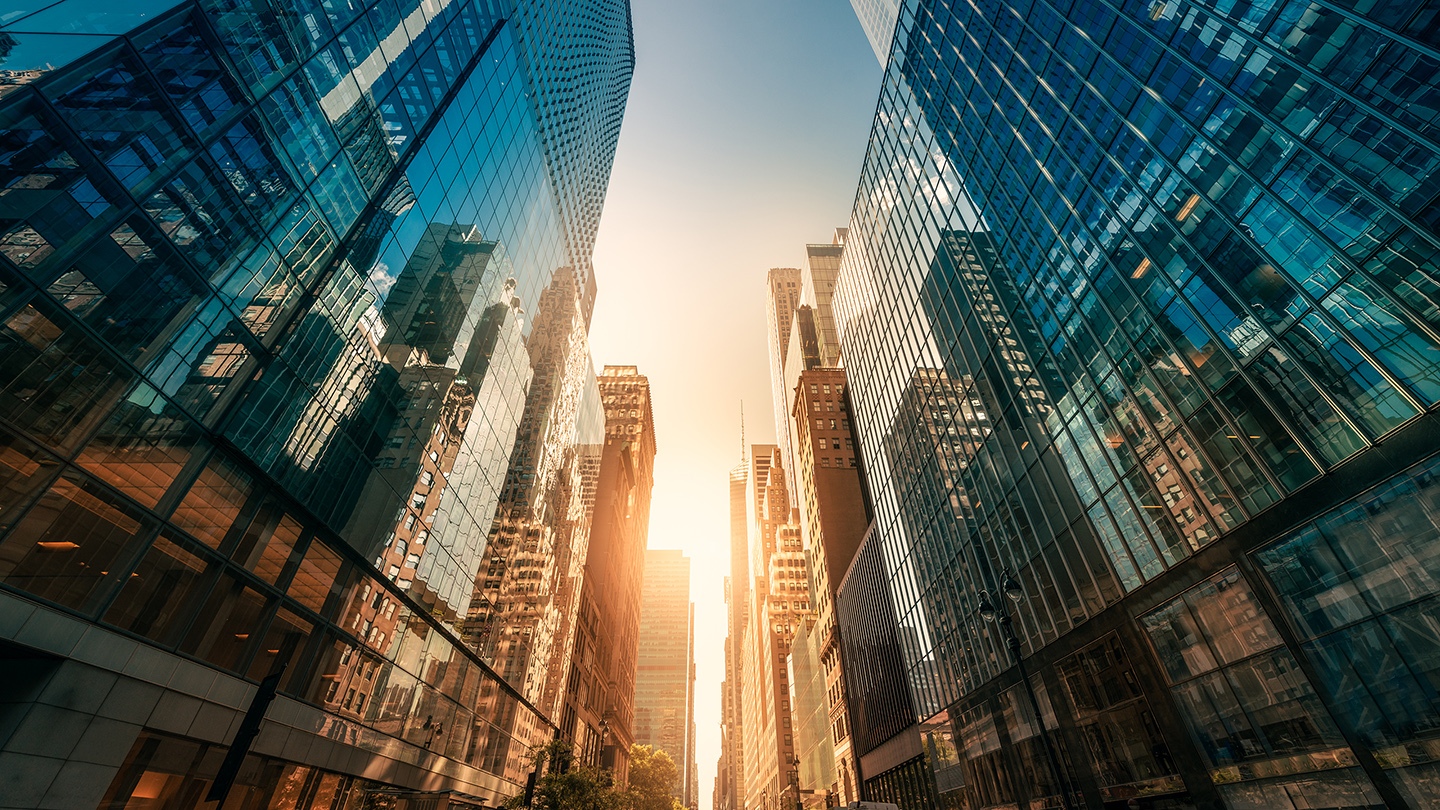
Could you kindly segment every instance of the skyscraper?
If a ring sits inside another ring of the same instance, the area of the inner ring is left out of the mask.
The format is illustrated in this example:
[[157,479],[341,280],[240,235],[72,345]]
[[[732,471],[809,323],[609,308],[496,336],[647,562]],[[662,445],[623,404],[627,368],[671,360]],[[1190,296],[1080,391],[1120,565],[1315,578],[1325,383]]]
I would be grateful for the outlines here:
[[[890,609],[904,673],[913,713],[906,729],[856,713],[870,795],[969,806],[1030,802],[1236,808],[1301,802],[1328,807],[1433,807],[1440,800],[1432,758],[1397,754],[1435,744],[1440,714],[1425,677],[1440,650],[1433,623],[1440,586],[1423,571],[1436,527],[1434,408],[1440,397],[1440,324],[1435,307],[1440,155],[1434,130],[1434,11],[1411,4],[1365,7],[1309,2],[915,2],[898,14],[877,116],[858,188],[835,305],[876,524],[849,578],[857,584],[841,613],[864,625],[873,610]],[[1007,648],[1008,611],[1030,679],[1024,683]]]
[[902,3],[898,0],[850,0],[871,46],[882,66],[887,63],[891,48],[894,32]]
[[751,597],[742,639],[741,671],[744,748],[744,807],[754,810],[792,806],[798,797],[798,776],[794,759],[794,745],[786,654],[810,604],[799,525],[793,520],[788,485],[779,447],[772,445],[752,445],[747,490],[751,544],[752,582]]
[[[643,587],[656,442],[649,381],[635,366],[606,365],[598,380],[605,413],[605,443],[600,459],[588,550],[584,556],[583,584],[576,602],[570,672],[566,682],[564,708],[557,710],[561,734],[577,741],[589,740],[590,762],[607,768],[622,785],[627,778],[630,750],[635,741],[635,700]],[[581,743],[582,757],[588,747]],[[531,583],[531,590],[544,587]]]
[[741,708],[743,699],[743,641],[751,587],[749,544],[749,499],[747,495],[750,467],[743,443],[743,424],[742,420],[742,459],[729,473],[730,575],[726,577],[727,633],[725,644],[725,675],[722,685],[722,724],[721,755],[717,767],[717,801],[714,810],[737,810],[743,806],[744,719]]
[[766,332],[769,354],[772,395],[772,408],[775,419],[777,444],[782,450],[782,457],[789,466],[790,429],[784,383],[787,354],[794,340],[792,333],[795,313],[802,303],[804,284],[801,270],[793,268],[773,268],[767,273],[766,282]]
[[6,485],[0,499],[0,653],[5,659],[5,741],[8,799],[30,807],[200,801],[262,678],[281,671],[277,696],[230,793],[233,801],[326,809],[380,788],[463,791],[493,804],[524,787],[530,747],[554,734],[606,432],[585,336],[595,287],[588,259],[634,64],[627,1],[386,3],[183,1],[130,10],[64,2],[13,10],[0,31],[0,427]]
[[857,446],[845,391],[845,370],[838,368],[815,367],[800,373],[794,389],[793,424],[803,534],[812,619],[807,632],[797,637],[792,649],[792,669],[809,674],[815,684],[805,691],[800,683],[792,683],[797,728],[802,722],[802,714],[813,727],[804,732],[813,742],[813,751],[801,755],[801,788],[822,800],[829,797],[846,804],[860,798],[840,634],[835,612],[835,597],[870,524],[870,509],[864,489]]
[[801,303],[813,308],[818,347],[822,364],[828,367],[839,367],[841,363],[839,338],[834,313],[833,298],[841,267],[841,261],[847,229],[838,227],[830,244],[806,244],[806,266],[802,275]]
[[678,776],[673,795],[688,807],[691,772],[689,764],[692,755],[690,738],[693,721],[690,708],[693,664],[691,627],[693,604],[690,600],[690,559],[678,550],[651,549],[646,552],[646,564],[643,591],[644,614],[641,621],[638,671],[635,688],[635,742],[666,752],[676,765]]

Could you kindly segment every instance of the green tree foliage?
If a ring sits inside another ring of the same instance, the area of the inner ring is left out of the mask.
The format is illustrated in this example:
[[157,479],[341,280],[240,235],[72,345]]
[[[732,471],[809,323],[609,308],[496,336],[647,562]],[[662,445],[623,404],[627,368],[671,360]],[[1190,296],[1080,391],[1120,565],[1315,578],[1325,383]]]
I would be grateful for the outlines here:
[[[530,807],[534,810],[627,810],[626,793],[617,791],[611,774],[607,770],[582,765],[576,761],[570,743],[556,739],[538,749],[532,761],[533,767],[543,775],[538,778]],[[524,793],[511,797],[504,806],[513,810],[526,808]]]
[[683,810],[680,802],[671,796],[672,787],[680,778],[675,764],[666,752],[642,745],[633,745],[630,750],[630,759],[627,797],[630,810]]

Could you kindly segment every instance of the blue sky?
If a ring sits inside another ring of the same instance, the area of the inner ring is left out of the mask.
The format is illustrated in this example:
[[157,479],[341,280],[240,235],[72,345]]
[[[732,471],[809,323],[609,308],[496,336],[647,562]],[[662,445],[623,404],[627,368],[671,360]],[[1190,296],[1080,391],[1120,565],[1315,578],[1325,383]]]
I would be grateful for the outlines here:
[[595,364],[634,364],[650,378],[655,405],[658,451],[650,533],[651,548],[682,548],[692,559],[692,593],[697,615],[697,729],[700,805],[709,808],[719,741],[719,701],[725,612],[721,578],[728,567],[727,471],[739,460],[739,401],[745,401],[748,442],[772,442],[775,434],[766,364],[764,277],[770,267],[800,265],[808,242],[830,242],[834,227],[847,225],[878,93],[881,71],[847,0],[632,0],[637,64],[595,253],[599,293],[590,334]]

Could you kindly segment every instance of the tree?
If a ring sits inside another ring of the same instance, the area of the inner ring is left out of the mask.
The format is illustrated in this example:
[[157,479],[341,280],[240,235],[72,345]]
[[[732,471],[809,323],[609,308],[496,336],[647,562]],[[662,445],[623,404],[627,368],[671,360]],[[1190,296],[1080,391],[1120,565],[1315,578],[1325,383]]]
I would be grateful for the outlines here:
[[[625,794],[616,790],[613,779],[608,771],[577,763],[570,743],[562,739],[554,739],[537,750],[532,758],[532,767],[542,775],[537,779],[532,802],[529,806],[535,810],[625,810]],[[526,807],[524,793],[508,798],[504,806],[510,810],[520,810]]]
[[673,761],[666,752],[643,745],[632,745],[630,753],[628,797],[631,810],[684,810],[680,802],[672,797],[672,789],[680,776]]

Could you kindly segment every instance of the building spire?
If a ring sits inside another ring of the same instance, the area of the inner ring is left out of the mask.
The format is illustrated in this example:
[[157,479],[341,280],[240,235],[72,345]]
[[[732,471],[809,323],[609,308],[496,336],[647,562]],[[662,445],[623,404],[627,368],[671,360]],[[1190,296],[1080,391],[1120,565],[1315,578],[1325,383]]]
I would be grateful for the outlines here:
[[741,462],[744,463],[747,457],[746,453],[745,436],[745,425],[743,405],[743,398],[740,401],[740,438]]

